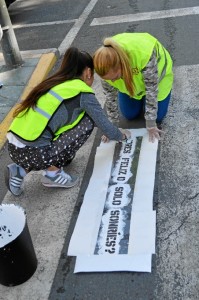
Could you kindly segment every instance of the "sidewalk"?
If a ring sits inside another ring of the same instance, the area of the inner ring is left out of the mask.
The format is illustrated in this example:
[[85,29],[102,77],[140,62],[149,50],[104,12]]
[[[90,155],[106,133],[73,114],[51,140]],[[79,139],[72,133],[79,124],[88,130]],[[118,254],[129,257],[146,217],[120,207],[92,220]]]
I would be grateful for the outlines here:
[[0,150],[1,150],[6,140],[5,138],[7,130],[12,120],[12,114],[15,108],[17,102],[24,99],[32,87],[33,87],[46,77],[49,72],[54,65],[56,61],[56,57],[54,53],[47,53],[49,54],[44,54],[40,57],[34,58],[24,58],[24,64],[18,68],[14,69],[7,67],[3,62],[0,66],[0,80],[3,84],[3,86],[0,90]]

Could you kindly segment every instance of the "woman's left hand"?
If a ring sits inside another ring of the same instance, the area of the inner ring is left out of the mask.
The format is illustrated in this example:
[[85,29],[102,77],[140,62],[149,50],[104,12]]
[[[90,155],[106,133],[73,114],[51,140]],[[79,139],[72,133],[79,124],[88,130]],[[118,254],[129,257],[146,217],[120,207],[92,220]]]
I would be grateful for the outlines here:
[[101,141],[105,143],[108,143],[110,141],[109,138],[104,135],[101,137]]
[[156,139],[160,140],[161,136],[161,134],[165,133],[164,132],[156,127],[150,127],[152,128],[147,128],[149,136],[149,142],[153,142],[151,143],[155,142],[155,138]]

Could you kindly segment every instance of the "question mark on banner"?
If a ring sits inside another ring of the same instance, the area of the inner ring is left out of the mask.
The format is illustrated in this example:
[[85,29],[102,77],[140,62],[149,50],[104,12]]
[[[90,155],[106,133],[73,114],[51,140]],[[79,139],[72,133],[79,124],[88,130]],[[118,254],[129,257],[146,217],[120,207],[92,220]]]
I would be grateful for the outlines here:
[[106,249],[105,252],[109,252],[107,253],[111,254],[115,253],[115,248],[112,247],[110,251],[110,249]]

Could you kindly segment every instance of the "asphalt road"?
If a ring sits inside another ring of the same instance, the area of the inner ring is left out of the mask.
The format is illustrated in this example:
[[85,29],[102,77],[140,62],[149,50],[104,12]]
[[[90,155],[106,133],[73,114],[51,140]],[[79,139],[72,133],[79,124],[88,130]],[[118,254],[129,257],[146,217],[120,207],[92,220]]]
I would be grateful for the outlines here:
[[[178,2],[165,0],[157,1],[138,0],[120,1],[51,1],[29,1],[21,0],[12,4],[9,9],[11,19],[13,23],[20,50],[24,52],[42,53],[50,49],[54,49],[63,54],[63,49],[71,43],[91,53],[100,45],[103,37],[126,31],[131,32],[148,32],[157,37],[171,53],[174,61],[175,73],[175,88],[168,117],[164,123],[166,136],[160,146],[156,185],[154,196],[154,207],[157,211],[157,254],[153,261],[153,269],[151,274],[127,273],[127,272],[107,274],[85,274],[73,275],[74,260],[65,256],[70,235],[79,211],[79,205],[87,184],[84,179],[75,209],[68,231],[50,295],[50,299],[103,300],[114,299],[135,300],[197,300],[199,293],[198,280],[199,272],[198,253],[199,249],[198,243],[198,176],[198,86],[199,42],[198,38],[199,30],[198,10],[191,10],[199,4],[197,0],[182,1]],[[101,25],[92,26],[93,18],[111,17],[117,16],[118,19],[97,19]],[[93,154],[85,174],[85,178],[89,178],[92,167]],[[139,20],[135,22],[133,15],[128,21],[124,22],[124,16],[130,15],[138,14]],[[84,11],[88,4],[94,7],[89,11]],[[151,13],[148,19],[146,13]],[[3,152],[0,160],[4,159]],[[56,21],[63,21],[58,25]],[[82,21],[77,24],[75,20]]]
[[[191,11],[191,7],[197,7],[198,0],[180,1],[181,2],[163,0],[159,1],[136,0],[114,1],[100,0],[92,1],[84,0],[80,1],[62,0],[53,1],[43,0],[31,1],[21,0],[15,2],[10,6],[9,11],[10,17],[15,30],[16,37],[21,51],[27,51],[31,50],[40,52],[50,49],[58,49],[62,43],[78,18],[85,18],[84,23],[78,24],[79,32],[71,32],[73,35],[72,43],[77,46],[92,53],[100,45],[103,38],[117,33],[126,31],[131,32],[148,32],[157,37],[170,52],[173,58],[175,66],[198,64],[199,58],[199,52],[194,50],[198,48],[199,44],[198,37],[199,30],[198,21],[198,15]],[[150,19],[141,19],[136,22],[132,16],[129,22],[122,22],[125,15],[133,14],[150,13],[157,13],[156,16],[151,15]],[[94,18],[110,17],[113,16],[119,16],[115,23],[101,25],[91,26]],[[168,18],[166,14],[160,19],[160,14],[167,11],[173,12],[173,17]],[[83,11],[88,6],[94,8],[88,13]],[[184,12],[183,9],[189,10]]]

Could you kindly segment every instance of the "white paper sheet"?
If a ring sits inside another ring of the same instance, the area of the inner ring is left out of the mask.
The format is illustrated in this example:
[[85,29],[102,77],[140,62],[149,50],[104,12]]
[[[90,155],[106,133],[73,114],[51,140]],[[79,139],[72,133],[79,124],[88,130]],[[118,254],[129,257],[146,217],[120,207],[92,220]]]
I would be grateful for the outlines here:
[[120,255],[112,257],[108,256],[102,256],[104,257],[93,255],[89,256],[83,255],[79,255],[76,260],[76,263],[74,273],[83,272],[102,272],[125,271],[147,272],[151,272],[151,263],[152,257],[149,253],[145,255],[136,255],[132,256],[128,255]]
[[[114,159],[114,154],[118,146],[114,141],[107,144],[101,143],[97,149],[93,171],[76,224],[69,246],[68,255],[77,257],[75,272],[122,271],[139,271],[150,272],[151,268],[151,256],[155,251],[155,231],[156,217],[155,213],[152,209],[156,159],[157,149],[158,143],[149,143],[146,129],[132,129],[132,139],[122,144],[118,157]],[[138,153],[139,148],[141,148],[139,154]]]
[[136,180],[134,190],[134,195],[133,208],[131,208],[135,211],[145,211],[152,210],[153,206],[153,198],[154,184],[156,165],[156,159],[157,153],[158,143],[157,139],[154,143],[150,143],[148,140],[148,136],[144,134],[143,138],[142,145],[140,152],[139,161],[137,172]]
[[148,253],[155,254],[155,246],[156,218],[156,214],[155,210],[150,212],[132,212],[131,217],[130,237],[129,241],[128,254],[131,255],[145,254]]

